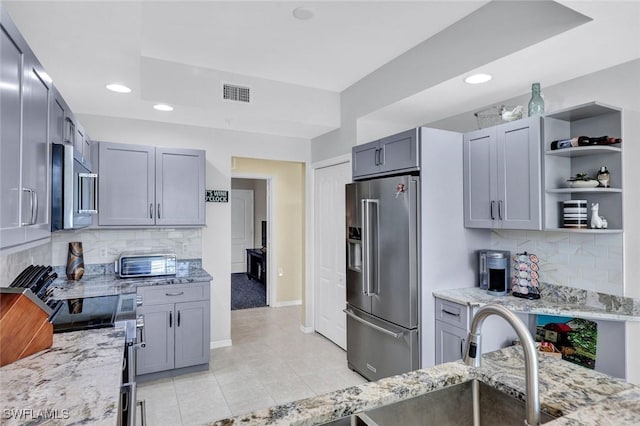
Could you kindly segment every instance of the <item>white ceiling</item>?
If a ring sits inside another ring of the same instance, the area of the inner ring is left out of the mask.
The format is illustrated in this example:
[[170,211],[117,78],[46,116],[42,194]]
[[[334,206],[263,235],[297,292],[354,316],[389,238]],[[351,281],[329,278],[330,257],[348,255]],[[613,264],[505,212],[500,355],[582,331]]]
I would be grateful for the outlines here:
[[[445,1],[389,2],[371,1],[340,2],[234,1],[127,1],[2,1],[4,5],[74,111],[78,113],[134,118],[311,138],[340,126],[339,93],[381,66],[481,7],[486,1]],[[373,113],[371,120],[415,121],[415,111],[434,110],[434,119],[443,118],[442,114],[460,112],[463,105],[488,104],[492,97],[506,98],[519,94],[534,79],[549,84],[639,57],[640,2],[581,2],[561,1],[565,5],[594,18],[593,22],[489,64],[486,68],[497,75],[490,84],[469,91],[455,79]],[[251,86],[255,101],[250,105],[235,105],[218,99],[221,80]],[[106,92],[103,85],[113,81],[125,83],[134,90],[129,96]],[[293,19],[292,10],[300,5],[314,10],[315,18],[305,21]],[[154,111],[150,106],[157,102],[170,102],[177,108],[170,114]],[[430,90],[437,94],[447,93],[446,102],[435,105]],[[536,68],[526,65],[536,53]]]

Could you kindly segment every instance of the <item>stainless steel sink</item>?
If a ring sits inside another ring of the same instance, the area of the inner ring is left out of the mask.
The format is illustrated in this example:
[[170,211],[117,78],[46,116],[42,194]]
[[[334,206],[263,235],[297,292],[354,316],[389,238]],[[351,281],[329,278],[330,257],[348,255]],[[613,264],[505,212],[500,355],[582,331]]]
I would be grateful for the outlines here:
[[[473,381],[471,381],[438,390],[416,397],[349,416],[324,424],[331,425],[378,425],[382,426],[391,425],[431,425],[444,426],[448,425],[457,426],[474,425],[473,401]],[[503,426],[510,425],[523,426],[526,415],[525,404],[521,401],[479,381],[479,425]],[[541,423],[547,423],[555,418],[541,411],[540,416]]]

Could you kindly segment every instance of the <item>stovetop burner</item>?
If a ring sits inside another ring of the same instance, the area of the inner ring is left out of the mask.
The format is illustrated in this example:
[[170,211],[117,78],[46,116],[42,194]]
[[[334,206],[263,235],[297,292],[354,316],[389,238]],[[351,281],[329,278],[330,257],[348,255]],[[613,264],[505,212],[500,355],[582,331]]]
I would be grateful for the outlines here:
[[51,321],[53,325],[54,333],[91,329],[112,327],[114,326],[119,297],[116,295],[71,299],[60,301],[59,307],[52,317]]

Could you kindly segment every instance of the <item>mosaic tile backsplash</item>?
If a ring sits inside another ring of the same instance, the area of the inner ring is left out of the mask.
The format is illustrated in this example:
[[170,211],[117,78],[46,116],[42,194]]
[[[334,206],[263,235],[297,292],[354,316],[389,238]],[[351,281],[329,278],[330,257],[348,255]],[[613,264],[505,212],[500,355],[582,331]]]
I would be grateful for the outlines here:
[[491,237],[491,249],[508,250],[513,253],[526,251],[537,255],[540,260],[540,281],[587,290],[622,296],[624,291],[623,276],[623,234],[599,234],[501,230],[493,230]]

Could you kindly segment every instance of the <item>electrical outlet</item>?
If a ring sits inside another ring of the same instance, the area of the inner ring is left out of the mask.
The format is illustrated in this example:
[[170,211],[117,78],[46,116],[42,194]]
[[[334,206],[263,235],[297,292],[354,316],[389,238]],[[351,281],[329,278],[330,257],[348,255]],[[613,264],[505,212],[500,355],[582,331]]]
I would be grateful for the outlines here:
[[187,247],[188,247],[187,243],[183,243],[182,246],[182,253],[185,254],[187,253]]
[[107,257],[108,253],[108,251],[106,247],[101,247],[99,253],[100,257],[104,258]]

